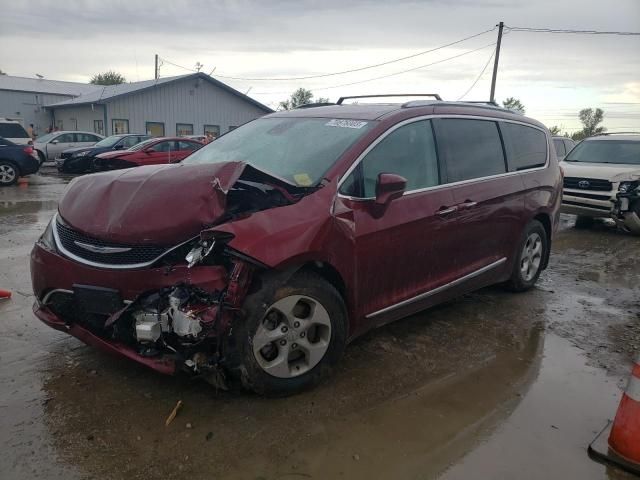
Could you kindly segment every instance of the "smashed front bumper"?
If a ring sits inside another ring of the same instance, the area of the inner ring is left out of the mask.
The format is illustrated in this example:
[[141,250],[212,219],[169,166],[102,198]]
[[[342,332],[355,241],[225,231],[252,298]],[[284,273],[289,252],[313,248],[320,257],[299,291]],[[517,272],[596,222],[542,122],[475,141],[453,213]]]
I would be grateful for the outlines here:
[[620,188],[616,196],[616,200],[613,209],[612,216],[616,222],[619,228],[636,234],[640,234],[640,188],[637,181],[633,182],[625,182],[621,183]]

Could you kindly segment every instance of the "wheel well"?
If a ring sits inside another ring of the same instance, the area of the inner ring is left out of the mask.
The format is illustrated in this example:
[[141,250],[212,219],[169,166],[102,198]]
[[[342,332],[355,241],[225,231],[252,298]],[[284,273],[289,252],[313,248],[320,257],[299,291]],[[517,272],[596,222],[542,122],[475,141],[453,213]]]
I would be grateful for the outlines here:
[[347,293],[345,284],[339,272],[331,265],[329,263],[317,261],[308,262],[301,267],[301,269],[308,270],[316,273],[336,288],[340,294],[346,305],[347,303]]
[[544,228],[546,233],[547,241],[548,248],[547,253],[544,259],[542,268],[546,268],[548,265],[550,253],[551,243],[551,236],[552,228],[551,221],[549,215],[544,213],[540,213],[533,218],[538,221],[542,224]]

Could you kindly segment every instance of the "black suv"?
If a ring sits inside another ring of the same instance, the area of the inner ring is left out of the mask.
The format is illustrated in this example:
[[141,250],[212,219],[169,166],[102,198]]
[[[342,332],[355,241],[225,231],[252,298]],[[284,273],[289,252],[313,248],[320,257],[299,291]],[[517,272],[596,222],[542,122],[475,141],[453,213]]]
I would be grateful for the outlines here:
[[35,173],[39,170],[40,164],[37,154],[31,145],[18,145],[7,139],[0,137],[0,186],[9,186],[17,183],[19,177]]
[[64,173],[85,173],[93,171],[93,166],[94,158],[99,154],[110,151],[117,150],[126,150],[137,144],[152,137],[148,135],[140,134],[122,134],[110,136],[91,146],[71,148],[63,151],[60,159],[55,160],[59,172]]

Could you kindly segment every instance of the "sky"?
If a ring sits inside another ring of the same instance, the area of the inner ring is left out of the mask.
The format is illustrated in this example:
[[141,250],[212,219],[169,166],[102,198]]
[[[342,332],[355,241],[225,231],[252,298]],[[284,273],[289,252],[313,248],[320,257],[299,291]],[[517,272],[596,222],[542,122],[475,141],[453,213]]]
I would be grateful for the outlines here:
[[[445,100],[488,100],[498,22],[503,21],[507,27],[521,27],[640,32],[640,0],[392,0],[171,0],[119,0],[47,1],[11,2],[3,0],[0,18],[0,69],[10,75],[33,77],[38,73],[49,79],[87,82],[93,74],[112,69],[121,73],[131,82],[153,78],[155,53],[162,58],[160,76],[187,74],[200,61],[203,71],[274,108],[299,86],[312,90],[315,96],[336,100],[339,96],[390,93],[439,93]],[[604,125],[611,131],[640,131],[640,36],[558,34],[511,31],[506,27],[502,42],[496,91],[497,101],[516,96],[525,106],[527,115],[571,133],[579,129],[578,111],[583,108],[602,108],[605,113]],[[290,78],[319,75],[360,68],[435,49],[487,30],[491,31],[459,43],[401,61],[345,74],[300,80],[285,80]],[[226,77],[244,77],[252,80],[235,80]]]

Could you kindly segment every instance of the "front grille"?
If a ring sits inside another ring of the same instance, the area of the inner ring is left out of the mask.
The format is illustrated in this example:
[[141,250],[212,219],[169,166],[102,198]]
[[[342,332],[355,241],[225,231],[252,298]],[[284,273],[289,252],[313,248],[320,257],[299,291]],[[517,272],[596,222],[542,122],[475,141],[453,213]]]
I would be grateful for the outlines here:
[[564,205],[575,206],[579,207],[592,209],[605,211],[609,212],[611,209],[611,207],[596,205],[583,203],[574,201],[570,201],[562,199],[562,204]]
[[597,194],[581,192],[575,192],[571,191],[573,192],[565,192],[564,195],[567,196],[583,198],[602,201],[610,201],[610,197],[609,195]]
[[[151,262],[160,256],[168,250],[166,247],[151,245],[128,245],[105,242],[85,235],[65,225],[58,219],[56,223],[57,232],[62,248],[76,256],[91,262],[115,266],[122,265],[127,265],[142,264]],[[78,245],[76,242],[88,244],[96,247],[115,248],[130,248],[125,252],[111,252],[107,253],[97,252],[93,252]]]
[[[612,185],[610,181],[602,179],[581,178],[577,177],[564,177],[564,188],[578,189],[582,190],[605,191],[612,191]],[[580,184],[582,182],[585,182],[582,187]]]

